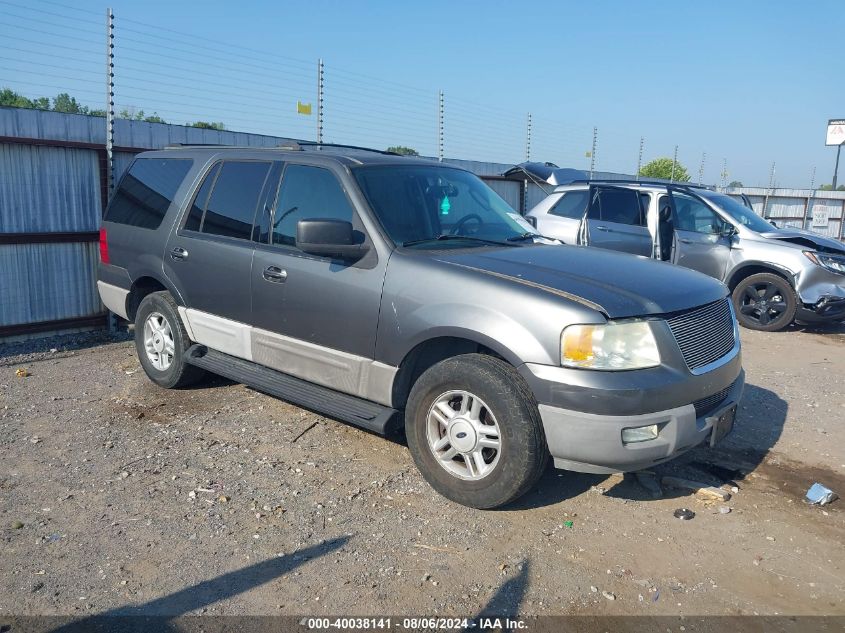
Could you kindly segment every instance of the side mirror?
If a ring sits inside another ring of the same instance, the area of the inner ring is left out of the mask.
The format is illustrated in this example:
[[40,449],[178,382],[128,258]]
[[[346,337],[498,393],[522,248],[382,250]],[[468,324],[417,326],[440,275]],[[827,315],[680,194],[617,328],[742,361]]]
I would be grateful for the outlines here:
[[721,237],[730,238],[736,235],[737,231],[735,227],[731,224],[726,222],[723,225],[720,233]]
[[370,248],[364,244],[356,244],[354,240],[354,232],[351,222],[333,219],[308,219],[298,221],[295,246],[306,253],[351,261],[356,261],[362,258]]

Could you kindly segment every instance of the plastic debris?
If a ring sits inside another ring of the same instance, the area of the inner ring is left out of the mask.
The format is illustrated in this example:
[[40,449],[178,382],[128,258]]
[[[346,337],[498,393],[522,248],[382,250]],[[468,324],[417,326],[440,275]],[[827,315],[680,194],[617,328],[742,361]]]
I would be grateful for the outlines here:
[[832,502],[838,498],[838,495],[834,492],[826,487],[818,483],[814,483],[807,492],[805,499],[808,503],[823,506]]
[[731,512],[731,508],[727,506],[720,506],[718,512],[721,514],[727,514]]
[[685,508],[680,508],[674,511],[674,517],[683,520],[692,520],[695,516],[695,512],[689,509]]
[[28,377],[32,375],[26,368],[20,368],[16,370],[15,374],[16,376],[21,378]]
[[573,521],[569,520],[568,521],[564,521],[564,523],[563,525],[568,528],[573,528],[574,524]]

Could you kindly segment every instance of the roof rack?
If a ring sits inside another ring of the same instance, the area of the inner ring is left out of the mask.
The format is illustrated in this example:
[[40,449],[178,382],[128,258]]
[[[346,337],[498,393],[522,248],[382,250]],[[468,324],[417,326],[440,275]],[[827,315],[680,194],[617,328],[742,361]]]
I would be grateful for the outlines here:
[[351,150],[371,152],[385,155],[400,156],[400,154],[391,151],[383,150],[360,146],[334,143],[325,143],[296,139],[282,139],[276,146],[252,146],[236,145],[216,143],[171,143],[166,145],[164,149],[182,149],[195,147],[200,148],[209,148],[213,147],[226,148],[247,149],[254,150],[283,149],[295,151],[301,151],[314,148],[320,149],[324,147],[329,148],[349,149]]
[[649,185],[672,186],[688,188],[707,189],[711,186],[686,182],[673,182],[660,180],[634,179],[613,179],[599,178],[597,179],[586,179],[574,180],[566,184],[606,184],[610,185],[617,184],[624,184],[628,185],[632,184]]

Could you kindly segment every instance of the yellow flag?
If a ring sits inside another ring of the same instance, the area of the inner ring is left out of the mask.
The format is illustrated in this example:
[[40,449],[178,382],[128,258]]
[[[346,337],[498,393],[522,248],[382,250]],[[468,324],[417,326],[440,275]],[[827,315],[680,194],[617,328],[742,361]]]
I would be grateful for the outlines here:
[[298,100],[297,105],[297,113],[304,115],[311,115],[312,111],[312,107],[310,103],[305,104]]

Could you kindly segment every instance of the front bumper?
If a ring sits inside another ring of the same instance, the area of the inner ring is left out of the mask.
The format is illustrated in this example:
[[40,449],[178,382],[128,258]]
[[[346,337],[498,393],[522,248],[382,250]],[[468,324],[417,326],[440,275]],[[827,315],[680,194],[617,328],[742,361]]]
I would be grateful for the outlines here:
[[824,296],[814,304],[801,306],[796,314],[796,318],[801,321],[810,322],[823,322],[845,320],[845,297]]
[[796,319],[807,322],[816,322],[845,320],[845,275],[832,272],[820,266],[814,265],[801,271],[796,277],[795,282],[796,290],[800,300],[799,308],[796,315]]
[[[579,472],[602,473],[636,471],[671,459],[709,439],[715,418],[714,414],[739,403],[744,387],[744,372],[740,369],[739,374],[733,383],[723,390],[724,398],[715,402],[704,397],[695,404],[688,404],[660,411],[636,415],[609,415],[585,413],[542,404],[539,407],[548,446],[556,467]],[[660,429],[657,439],[642,442],[623,444],[622,429],[657,424]]]

